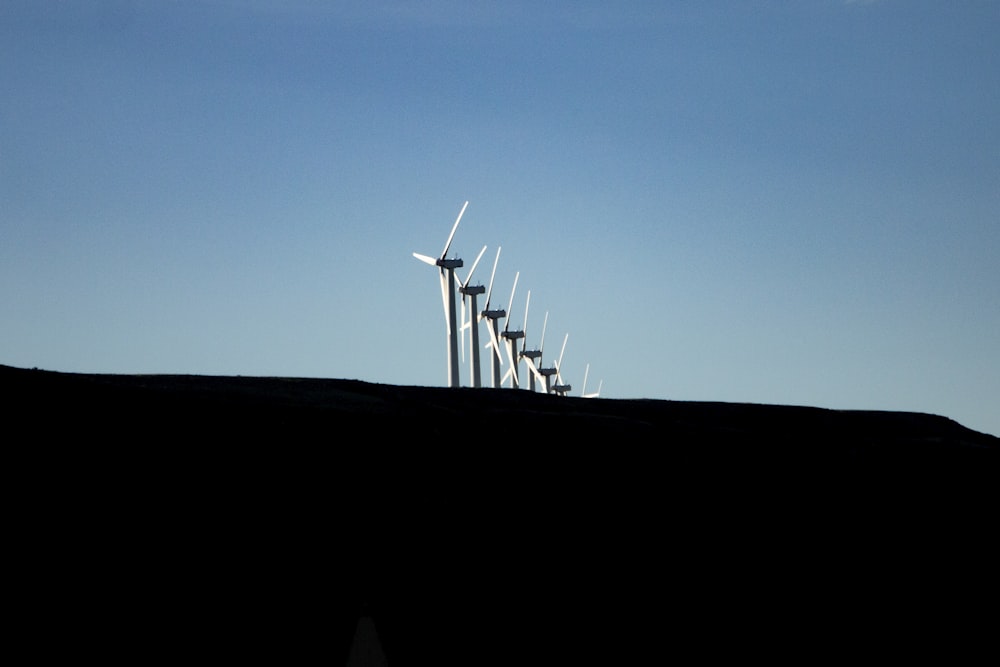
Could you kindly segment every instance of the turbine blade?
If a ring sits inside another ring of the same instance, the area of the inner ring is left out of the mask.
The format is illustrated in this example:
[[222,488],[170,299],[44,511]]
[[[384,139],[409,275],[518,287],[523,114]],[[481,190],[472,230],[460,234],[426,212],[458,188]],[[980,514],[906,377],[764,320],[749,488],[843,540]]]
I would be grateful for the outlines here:
[[509,330],[509,324],[511,317],[513,300],[519,276],[519,272],[515,273],[515,278],[512,290],[509,304],[506,310],[505,326],[504,329],[505,332]]
[[499,349],[498,345],[494,344],[494,343],[490,341],[486,343],[485,347],[492,348],[493,352],[497,359],[500,366],[502,366],[504,362],[503,359],[502,354]]
[[525,361],[531,371],[536,378],[540,383],[543,390],[545,385],[545,379],[538,369],[533,360],[529,357],[525,357]]
[[445,259],[460,221],[469,202],[466,200],[457,218],[449,235],[440,258]]
[[544,318],[543,322],[543,326],[540,345],[539,346],[539,351],[543,353],[544,347],[544,343],[545,333],[547,325],[548,311],[547,311]]
[[586,396],[586,386],[589,373],[589,362],[586,366],[584,379],[583,382],[583,386],[581,390],[581,396]]
[[465,357],[464,352],[465,348],[466,316],[466,300],[465,295],[462,295],[461,306],[460,332],[461,336],[460,341],[460,347],[461,363],[465,364]]
[[[560,363],[561,364],[566,345],[568,338],[568,333],[564,336],[564,340],[561,351],[559,357],[559,361],[556,365],[557,370]],[[562,383],[561,378],[559,383]]]
[[509,341],[505,347],[508,359],[509,359],[511,368],[510,368],[514,381],[514,382],[518,382],[517,365],[514,358],[512,349],[513,343]]
[[482,256],[487,248],[485,244],[477,257],[470,270],[465,281],[461,286],[466,287],[469,285],[472,276]]
[[498,246],[497,252],[493,268],[489,285],[487,293],[486,302],[484,310],[489,310],[491,294],[497,266],[498,261],[500,254],[501,248],[502,247]]
[[465,295],[462,295],[460,317],[460,329],[463,331],[470,327],[470,321],[467,315],[466,299]]
[[419,260],[424,262],[432,266],[436,266],[437,259],[433,258],[414,252],[413,256]]
[[523,323],[522,330],[524,334],[522,341],[522,345],[521,350],[522,354],[526,349],[527,343],[527,328],[528,308],[530,304],[530,297],[532,291],[528,290],[526,301],[525,313]]
[[442,299],[447,330],[448,335],[450,336],[452,331],[451,326],[449,309],[448,304],[448,296],[447,279],[445,275],[445,271],[443,269],[439,271]]
[[485,347],[492,347],[497,358],[502,366],[503,358],[499,348],[499,342],[491,319],[487,321],[487,326],[490,336],[490,340],[486,343]]

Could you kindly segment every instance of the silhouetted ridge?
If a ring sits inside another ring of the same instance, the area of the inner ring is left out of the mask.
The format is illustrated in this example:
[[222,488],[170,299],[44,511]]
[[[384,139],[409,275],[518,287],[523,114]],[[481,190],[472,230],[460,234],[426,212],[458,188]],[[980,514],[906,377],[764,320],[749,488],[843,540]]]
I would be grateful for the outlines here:
[[351,380],[55,373],[0,366],[9,440],[17,457],[7,470],[16,481],[8,554],[24,590],[13,599],[20,636],[38,635],[33,646],[57,644],[125,663],[147,655],[345,664],[361,613],[371,616],[389,666],[478,664],[480,655],[506,664],[623,664],[659,662],[681,655],[773,653],[776,646],[838,647],[854,655],[868,646],[844,626],[883,629],[887,619],[911,627],[943,613],[970,623],[961,591],[975,591],[981,601],[995,599],[986,572],[995,568],[989,519],[977,516],[996,484],[998,440],[934,415],[727,403],[571,398],[508,390],[404,387]]
[[[680,442],[721,446],[739,443],[812,444],[862,451],[880,447],[910,446],[942,453],[997,448],[997,438],[968,429],[945,417],[916,413],[872,411],[837,411],[810,407],[637,399],[587,399],[546,395],[511,389],[458,389],[385,385],[355,380],[222,376],[77,374],[0,367],[0,376],[11,404],[26,414],[46,414],[46,428],[99,428],[108,438],[123,434],[138,420],[151,419],[166,431],[178,428],[196,440],[199,431],[230,430],[234,433],[289,429],[288,434],[308,432],[317,427],[359,427],[359,436],[402,435],[414,440],[444,438],[461,428],[500,430],[511,444],[533,439],[536,444],[591,440],[598,437],[637,438],[639,442],[664,445]],[[514,428],[524,429],[512,438]]]

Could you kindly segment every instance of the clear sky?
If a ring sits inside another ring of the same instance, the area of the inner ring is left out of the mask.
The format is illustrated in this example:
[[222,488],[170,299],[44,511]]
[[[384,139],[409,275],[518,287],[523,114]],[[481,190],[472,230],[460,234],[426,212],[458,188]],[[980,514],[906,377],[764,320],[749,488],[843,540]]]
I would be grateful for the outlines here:
[[537,347],[546,311],[545,359],[556,356],[567,332],[563,379],[580,389],[589,362],[588,390],[604,379],[602,397],[725,401],[928,412],[1000,436],[1000,1],[880,0],[549,2],[461,0],[330,2],[303,0],[1,1],[0,6],[0,363],[62,371],[352,378],[381,383],[440,386],[447,384],[444,318],[437,275],[410,254],[438,255],[464,201],[470,201],[451,248],[468,266],[488,246],[473,281],[487,283],[497,246],[502,246],[493,292],[504,307],[519,271],[511,326],[521,325],[529,289],[528,341]]

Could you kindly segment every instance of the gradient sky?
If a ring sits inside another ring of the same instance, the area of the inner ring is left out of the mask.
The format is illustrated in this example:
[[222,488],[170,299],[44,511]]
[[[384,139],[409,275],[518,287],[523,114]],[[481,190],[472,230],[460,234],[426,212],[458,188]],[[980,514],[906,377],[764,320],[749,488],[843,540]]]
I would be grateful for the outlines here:
[[62,371],[353,378],[380,383],[441,386],[447,384],[444,318],[436,273],[410,253],[438,254],[464,201],[470,201],[451,248],[469,267],[483,245],[489,246],[473,282],[488,282],[496,247],[502,246],[493,292],[504,306],[519,271],[511,326],[522,325],[526,291],[531,290],[527,340],[537,347],[546,311],[545,359],[557,356],[565,334],[564,379],[580,389],[589,362],[588,390],[604,379],[602,397],[724,401],[925,412],[947,416],[979,431],[1000,433],[1000,1],[893,0],[535,2],[462,0],[335,2],[296,0],[111,1],[1,0],[0,13],[0,364]]

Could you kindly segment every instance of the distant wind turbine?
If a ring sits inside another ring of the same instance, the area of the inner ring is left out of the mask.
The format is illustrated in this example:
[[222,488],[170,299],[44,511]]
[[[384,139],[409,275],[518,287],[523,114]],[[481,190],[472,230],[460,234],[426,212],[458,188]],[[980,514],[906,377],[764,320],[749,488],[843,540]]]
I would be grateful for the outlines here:
[[572,389],[571,385],[563,382],[560,369],[562,364],[562,360],[568,338],[568,332],[564,339],[563,345],[558,359],[555,363],[555,370],[558,383],[551,387],[552,392],[561,395],[566,395]]
[[[527,294],[523,327],[522,327],[524,334],[522,341],[522,347],[519,355],[519,359],[524,359],[530,371],[528,374],[529,382],[529,390],[533,392],[536,391],[535,380],[536,382],[537,369],[533,361],[541,357],[541,350],[527,350],[527,333],[528,311],[530,303],[531,292],[529,290]],[[544,323],[543,325],[542,341],[544,339]]]
[[[480,284],[469,286],[472,276],[487,246],[484,245],[472,266],[466,280],[462,282],[459,290],[462,295],[462,303],[461,326],[462,339],[461,346],[463,357],[465,346],[465,332],[467,328],[471,330],[470,341],[470,382],[473,387],[481,387],[481,377],[479,343],[479,316],[477,306],[477,296],[485,293],[486,288]],[[468,310],[466,308],[466,297],[470,303]],[[468,311],[469,316],[468,321],[466,319]]]
[[510,378],[512,388],[518,388],[519,384],[518,371],[519,355],[517,351],[517,340],[524,337],[524,330],[512,330],[509,328],[510,322],[510,314],[512,309],[514,296],[519,276],[519,271],[515,275],[514,283],[509,304],[507,310],[507,316],[505,320],[505,326],[501,336],[506,340],[506,351],[510,366],[504,379]]
[[450,387],[459,387],[458,332],[455,324],[456,320],[455,295],[455,281],[454,270],[463,266],[463,261],[459,258],[447,259],[447,254],[460,221],[469,203],[467,200],[461,210],[453,226],[440,256],[434,258],[414,252],[412,256],[430,265],[439,267],[439,276],[445,316],[448,348],[448,381]]
[[499,389],[502,383],[500,373],[500,366],[502,362],[498,332],[497,320],[506,316],[506,311],[502,309],[490,309],[493,284],[501,247],[498,247],[487,293],[486,303],[480,317],[487,319],[487,328],[491,339],[486,343],[486,347],[490,347],[494,350],[491,356],[491,372],[492,386]]
[[[538,367],[541,363],[542,351],[545,345],[545,328],[549,322],[549,315],[546,311],[545,318],[542,322],[542,339],[536,350],[525,350],[523,345],[521,349],[521,356],[531,373],[527,374],[530,379],[529,389],[535,392],[535,378],[537,378],[540,385],[548,392],[548,377],[541,372]],[[528,306],[524,307],[524,327],[525,331],[524,342],[525,347],[528,343]],[[531,301],[531,292],[528,292],[528,300]]]

